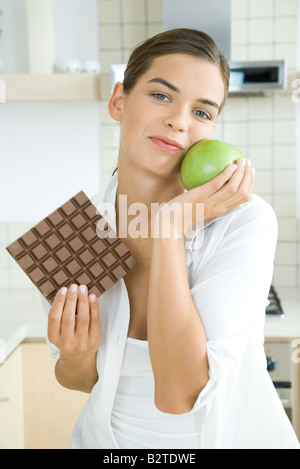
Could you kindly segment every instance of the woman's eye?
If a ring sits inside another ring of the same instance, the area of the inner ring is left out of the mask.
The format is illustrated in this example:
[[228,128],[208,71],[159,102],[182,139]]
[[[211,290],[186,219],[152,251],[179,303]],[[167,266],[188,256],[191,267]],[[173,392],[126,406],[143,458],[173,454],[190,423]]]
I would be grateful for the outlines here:
[[165,94],[161,93],[154,93],[153,95],[157,100],[162,101],[167,101],[169,100],[167,96]]
[[210,119],[210,117],[206,112],[199,110],[195,110],[194,112],[196,116],[202,118],[206,119]]

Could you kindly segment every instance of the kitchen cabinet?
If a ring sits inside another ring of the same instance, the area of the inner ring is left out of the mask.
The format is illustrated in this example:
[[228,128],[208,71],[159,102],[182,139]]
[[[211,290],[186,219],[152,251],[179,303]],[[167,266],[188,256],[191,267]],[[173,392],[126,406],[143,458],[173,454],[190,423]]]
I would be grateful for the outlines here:
[[69,448],[72,432],[80,412],[90,395],[84,393],[68,390],[59,385],[55,378],[54,371],[55,362],[51,356],[49,346],[43,341],[40,342],[25,342],[21,345],[15,351],[0,368],[0,448],[17,449],[60,449]]
[[55,360],[50,356],[50,351],[49,346],[45,343],[26,343],[22,344],[23,362],[24,417],[25,429],[25,449],[49,449],[54,448],[61,449],[69,447],[73,430],[78,417],[90,394],[69,390],[61,386],[56,380],[54,373]]
[[22,351],[20,347],[18,347],[5,363],[0,366],[0,449],[19,449],[24,447],[24,425],[23,402],[23,387],[22,364]]
[[[281,355],[275,355],[274,368],[270,371],[270,375],[273,381],[277,381],[277,390],[283,404],[286,408],[286,412],[290,419],[300,442],[300,359],[300,354],[295,347],[300,347],[299,339],[284,337],[268,337],[265,344],[266,354],[269,355],[268,350],[274,350],[274,345],[283,347],[288,346],[288,356]],[[282,370],[286,376],[290,378],[281,377]],[[286,386],[290,380],[290,387]],[[280,362],[276,363],[276,362],[278,357]],[[281,372],[277,371],[281,367]],[[275,379],[274,373],[276,373],[276,377]]]

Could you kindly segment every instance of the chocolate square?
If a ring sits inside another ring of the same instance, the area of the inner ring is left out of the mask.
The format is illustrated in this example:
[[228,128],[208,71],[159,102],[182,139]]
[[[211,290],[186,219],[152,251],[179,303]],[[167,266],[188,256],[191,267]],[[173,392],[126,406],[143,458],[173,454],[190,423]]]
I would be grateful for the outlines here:
[[62,239],[67,239],[74,234],[74,231],[71,226],[66,223],[58,230],[59,234],[64,238]]
[[61,263],[63,263],[68,259],[70,258],[72,254],[71,253],[64,245],[62,248],[58,249],[55,253],[55,255]]

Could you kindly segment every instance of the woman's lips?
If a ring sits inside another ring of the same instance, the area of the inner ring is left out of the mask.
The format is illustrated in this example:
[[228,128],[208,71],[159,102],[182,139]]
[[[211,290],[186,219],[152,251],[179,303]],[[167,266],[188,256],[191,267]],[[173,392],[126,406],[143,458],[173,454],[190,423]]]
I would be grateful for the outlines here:
[[153,136],[155,137],[150,137],[151,141],[157,146],[161,149],[170,153],[181,152],[182,150],[182,146],[176,142],[173,141],[169,139],[163,137],[159,137]]

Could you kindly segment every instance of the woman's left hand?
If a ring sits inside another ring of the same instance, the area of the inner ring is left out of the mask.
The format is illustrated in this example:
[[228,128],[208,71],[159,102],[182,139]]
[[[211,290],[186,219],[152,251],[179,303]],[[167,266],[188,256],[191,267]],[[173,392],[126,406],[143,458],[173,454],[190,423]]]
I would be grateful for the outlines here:
[[230,165],[219,175],[211,181],[199,187],[190,190],[172,199],[160,209],[157,215],[156,223],[159,223],[160,233],[162,232],[162,226],[165,226],[168,214],[171,229],[169,233],[175,237],[183,237],[189,229],[197,223],[219,216],[249,200],[251,196],[254,184],[254,168],[252,168],[248,159],[240,158],[235,165]]

